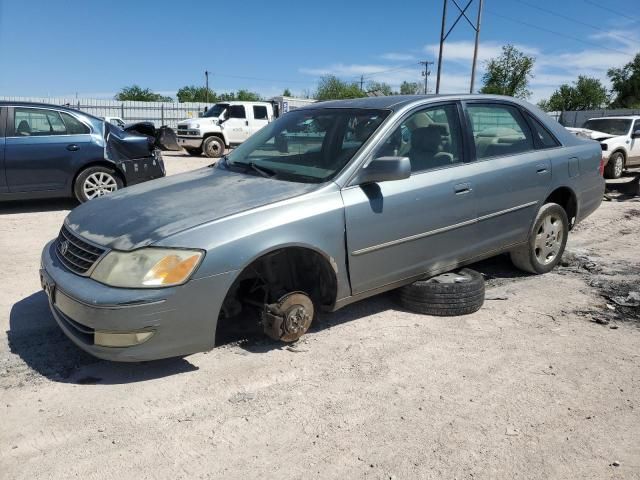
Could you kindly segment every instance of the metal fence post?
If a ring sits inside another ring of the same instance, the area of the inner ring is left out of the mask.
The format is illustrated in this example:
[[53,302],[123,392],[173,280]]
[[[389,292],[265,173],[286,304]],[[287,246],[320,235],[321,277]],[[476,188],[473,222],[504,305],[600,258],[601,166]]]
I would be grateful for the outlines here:
[[121,116],[122,120],[125,120],[124,111],[124,103],[121,103]]
[[161,126],[163,126],[165,122],[164,119],[164,104],[161,104]]

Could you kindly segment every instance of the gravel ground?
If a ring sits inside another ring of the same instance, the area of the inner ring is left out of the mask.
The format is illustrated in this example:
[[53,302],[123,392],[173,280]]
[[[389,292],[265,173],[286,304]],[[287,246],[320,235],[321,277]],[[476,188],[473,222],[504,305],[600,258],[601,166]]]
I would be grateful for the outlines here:
[[[487,302],[479,312],[465,317],[440,318],[417,315],[398,309],[389,294],[369,299],[322,317],[303,340],[290,349],[255,335],[235,339],[208,352],[177,359],[136,364],[118,364],[97,360],[74,347],[56,327],[39,286],[38,271],[40,249],[58,230],[73,201],[8,202],[0,206],[0,262],[5,273],[0,296],[0,329],[7,334],[0,343],[0,478],[5,479],[115,478],[184,479],[207,478],[338,478],[407,479],[430,478],[640,478],[640,309],[618,305],[614,300],[640,288],[640,198],[626,194],[628,179],[612,184],[612,198],[572,233],[564,266],[545,276],[527,276],[511,267],[505,256],[476,265],[488,278]],[[166,162],[169,175],[209,164],[208,159],[167,154]]]

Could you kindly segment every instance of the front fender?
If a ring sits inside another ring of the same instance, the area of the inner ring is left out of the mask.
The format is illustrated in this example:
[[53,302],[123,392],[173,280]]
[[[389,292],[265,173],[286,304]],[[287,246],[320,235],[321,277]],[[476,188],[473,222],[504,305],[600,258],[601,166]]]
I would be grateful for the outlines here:
[[201,248],[207,252],[204,260],[193,278],[199,278],[237,270],[241,271],[258,258],[270,252],[289,246],[303,247],[316,251],[329,261],[336,275],[338,299],[350,295],[345,245],[344,207],[338,186],[332,183],[313,192],[279,202],[229,216],[174,235],[155,244],[159,246],[189,245],[194,248]]

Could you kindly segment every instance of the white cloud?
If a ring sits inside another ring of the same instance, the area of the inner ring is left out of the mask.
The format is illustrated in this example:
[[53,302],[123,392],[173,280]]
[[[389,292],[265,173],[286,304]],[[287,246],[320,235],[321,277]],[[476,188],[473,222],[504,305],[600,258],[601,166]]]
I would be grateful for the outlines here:
[[381,55],[380,58],[384,60],[393,61],[406,61],[417,60],[417,57],[415,55],[407,53],[397,53],[392,52],[386,53]]

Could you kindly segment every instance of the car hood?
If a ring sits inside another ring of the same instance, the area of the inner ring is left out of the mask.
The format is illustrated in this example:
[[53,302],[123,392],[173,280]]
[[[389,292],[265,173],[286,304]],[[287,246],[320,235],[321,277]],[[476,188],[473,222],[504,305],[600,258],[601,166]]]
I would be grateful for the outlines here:
[[617,135],[607,134],[608,133],[582,128],[568,128],[569,131],[580,137],[591,139],[599,141],[606,140],[620,136]]
[[88,202],[71,211],[65,221],[68,228],[78,235],[101,246],[122,250],[130,250],[150,245],[181,231],[231,215],[310,192],[318,188],[318,184],[288,182],[220,169],[207,167],[187,173],[166,177],[127,188]]

